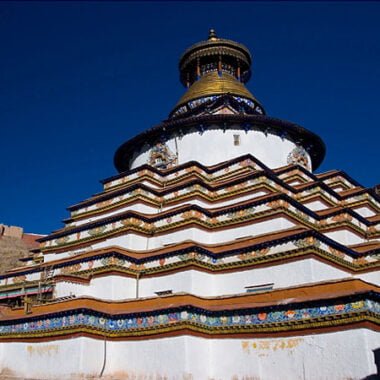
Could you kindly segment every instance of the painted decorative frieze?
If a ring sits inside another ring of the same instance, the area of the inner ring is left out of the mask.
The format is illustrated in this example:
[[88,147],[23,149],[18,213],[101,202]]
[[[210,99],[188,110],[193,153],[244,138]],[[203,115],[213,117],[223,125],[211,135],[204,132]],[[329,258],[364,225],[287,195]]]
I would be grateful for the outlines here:
[[300,165],[310,171],[311,171],[311,168],[309,162],[308,155],[306,151],[303,147],[299,146],[297,146],[288,154],[287,161],[288,164]]
[[180,306],[175,308],[141,313],[111,315],[106,312],[100,313],[83,308],[66,312],[63,316],[60,312],[40,317],[26,317],[22,320],[12,321],[4,320],[0,322],[0,338],[12,338],[20,340],[36,337],[43,338],[47,336],[67,335],[79,332],[85,332],[96,335],[127,338],[142,335],[149,335],[185,329],[202,332],[212,335],[216,334],[231,335],[245,333],[254,333],[288,331],[308,328],[335,327],[349,323],[369,321],[376,324],[380,324],[380,303],[365,295],[352,301],[318,302],[318,304],[300,305],[285,305],[269,308],[251,308],[242,310],[218,311],[204,310],[198,307],[188,306]]
[[[260,264],[296,258],[302,259],[302,255],[312,254],[354,272],[359,271],[373,270],[380,265],[379,249],[372,249],[366,254],[358,255],[355,251],[349,250],[343,246],[332,245],[322,237],[317,237],[310,233],[297,234],[296,237],[289,236],[285,241],[282,237],[281,242],[269,241],[263,247],[262,245],[241,247],[237,250],[232,247],[228,250],[216,254],[204,247],[190,247],[182,249],[176,249],[163,255],[158,252],[149,258],[133,258],[126,252],[122,253],[112,251],[100,253],[96,251],[89,257],[76,257],[76,262],[69,260],[50,269],[53,276],[68,275],[84,279],[89,278],[98,273],[105,275],[111,270],[117,270],[130,276],[135,276],[137,272],[143,270],[145,274],[158,274],[167,271],[180,270],[188,265],[195,266],[214,272],[221,272],[232,269],[237,270],[247,267],[253,267]],[[25,273],[21,272],[0,279],[0,298],[11,296],[15,291],[18,295],[26,285],[31,288],[36,288],[46,270],[37,267],[29,270]],[[168,224],[173,220],[167,220]]]
[[[61,237],[53,236],[46,238],[42,248],[46,253],[49,249],[76,245],[81,242],[86,242],[116,234],[131,229],[145,233],[169,231],[173,228],[184,227],[191,222],[210,228],[231,226],[247,220],[255,221],[263,217],[280,213],[287,214],[306,226],[322,230],[329,227],[338,226],[350,226],[363,235],[369,234],[376,235],[380,230],[380,222],[373,224],[364,222],[360,215],[356,216],[354,212],[349,213],[343,210],[331,216],[327,215],[322,218],[313,212],[283,196],[273,196],[268,198],[235,206],[235,212],[226,208],[217,212],[211,211],[206,208],[194,205],[187,206],[185,211],[177,210],[170,217],[172,222],[168,223],[168,216],[160,215],[147,217],[136,214],[121,216],[111,222],[109,219],[97,223],[96,227],[89,226],[75,232],[61,231],[65,234]],[[194,191],[193,187],[188,191]]]
[[151,148],[148,161],[148,164],[158,169],[169,169],[177,165],[178,160],[176,154],[174,154],[164,142],[158,142]]
[[133,183],[145,176],[153,181],[157,181],[158,185],[164,182],[167,184],[176,181],[183,180],[188,175],[194,172],[199,173],[206,181],[218,177],[223,178],[226,174],[234,172],[237,174],[242,167],[246,167],[251,169],[263,169],[265,166],[256,159],[249,155],[246,155],[233,161],[236,163],[230,163],[227,168],[224,167],[220,169],[216,168],[210,171],[200,165],[199,166],[193,165],[189,167],[179,168],[173,172],[165,173],[156,172],[148,169],[138,170],[139,169],[133,170],[129,173],[115,179],[107,180],[104,182],[105,190],[109,190],[119,186]]

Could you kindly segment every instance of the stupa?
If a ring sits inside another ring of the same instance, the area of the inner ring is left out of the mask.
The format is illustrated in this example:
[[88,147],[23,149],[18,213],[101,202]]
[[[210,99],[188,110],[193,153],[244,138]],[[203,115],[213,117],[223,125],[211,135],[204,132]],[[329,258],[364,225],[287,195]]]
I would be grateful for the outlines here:
[[317,135],[293,123],[267,116],[263,106],[245,86],[251,75],[252,56],[244,45],[218,36],[211,29],[208,39],[195,44],[185,51],[179,61],[180,81],[187,89],[165,121],[143,132],[120,146],[115,155],[114,161],[118,174],[102,181],[103,191],[69,208],[70,214],[64,227],[40,239],[40,245],[19,267],[0,275],[0,367],[3,378],[61,379],[68,378],[145,379],[362,379],[376,376],[379,347],[379,316],[380,198],[373,189],[364,188],[347,174],[338,170],[315,174],[325,155],[325,145]]

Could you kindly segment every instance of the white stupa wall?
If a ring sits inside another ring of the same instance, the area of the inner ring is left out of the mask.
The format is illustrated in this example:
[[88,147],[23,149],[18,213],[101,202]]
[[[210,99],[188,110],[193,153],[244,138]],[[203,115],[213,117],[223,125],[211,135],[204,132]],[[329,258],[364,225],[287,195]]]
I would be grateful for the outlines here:
[[93,297],[98,299],[117,300],[136,298],[136,279],[113,275],[109,275],[104,277],[94,278],[87,284],[80,284],[67,281],[57,281],[55,288],[55,297],[64,297],[74,295],[77,297],[86,296]]
[[[218,244],[230,242],[236,239],[243,238],[254,237],[258,235],[285,230],[296,226],[285,218],[277,218],[275,219],[253,224],[224,230],[214,231],[205,231],[195,227],[177,231],[167,234],[149,237],[139,235],[131,233],[111,238],[98,242],[94,242],[91,246],[82,248],[74,248],[58,254],[52,253],[48,253],[44,255],[44,260],[46,264],[55,260],[71,257],[78,253],[83,253],[95,249],[104,249],[110,247],[119,247],[138,252],[157,249],[170,245],[187,241],[195,242],[201,244]],[[347,245],[367,242],[367,239],[343,228],[339,230],[325,233],[324,235],[343,245]]]
[[227,273],[208,273],[195,270],[189,270],[153,277],[141,277],[138,281],[134,278],[114,275],[90,279],[89,284],[74,284],[66,281],[58,282],[55,289],[55,295],[60,298],[74,294],[78,297],[87,296],[103,299],[118,300],[133,299],[137,296],[142,297],[155,297],[157,292],[171,290],[174,294],[183,292],[202,297],[213,297],[246,293],[246,287],[273,283],[273,289],[283,288],[306,285],[319,282],[350,278],[357,278],[380,286],[380,278],[376,272],[353,274],[326,264],[311,258],[303,260],[260,268],[250,269]]
[[[173,154],[178,154],[178,164],[182,164],[193,160],[207,166],[214,165],[247,154],[251,154],[262,162],[268,167],[273,168],[288,165],[287,158],[289,154],[296,146],[294,142],[269,133],[266,136],[263,132],[255,130],[250,130],[246,132],[238,126],[234,127],[230,127],[224,131],[219,127],[215,126],[213,130],[210,128],[206,130],[202,134],[194,129],[187,133],[182,138],[170,138],[166,143]],[[150,149],[146,144],[140,151],[135,154],[130,164],[130,168],[133,169],[149,162]],[[234,145],[234,135],[239,135],[240,141],[240,145]],[[309,167],[311,163],[310,157],[308,157]]]
[[261,338],[209,339],[187,336],[136,341],[109,341],[101,339],[97,340],[83,337],[39,343],[0,343],[0,364],[4,374],[10,378],[71,379],[94,378],[126,380],[131,379],[159,379],[176,380],[180,379],[203,380],[213,379],[218,380],[241,379],[278,380],[281,373],[281,380],[330,380],[333,373],[334,380],[363,379],[376,373],[373,350],[380,348],[379,333],[361,328],[348,331],[274,338]]
[[148,237],[137,235],[132,233],[108,239],[91,245],[95,249],[102,248],[113,245],[124,247],[133,250],[141,250],[145,251],[151,249],[161,248],[166,245],[183,242],[189,240],[203,244],[216,244],[230,241],[238,238],[263,234],[290,228],[295,226],[295,223],[291,222],[285,218],[280,217],[274,219],[243,226],[236,227],[232,226],[225,230],[205,231],[195,227],[185,229],[171,232],[156,236]]
[[367,242],[368,240],[362,236],[354,232],[348,230],[342,229],[343,230],[338,230],[324,233],[324,235],[334,240],[343,245],[353,245]]
[[303,203],[303,207],[304,206],[313,211],[317,211],[327,209],[328,207],[326,204],[320,201],[313,201],[311,202],[307,202]]
[[230,205],[248,200],[253,200],[264,195],[265,195],[269,192],[259,191],[252,194],[248,194],[239,196],[239,198],[231,199],[223,201],[217,200],[212,203],[204,201],[200,199],[185,199],[184,201],[171,205],[164,205],[160,208],[156,206],[149,206],[142,203],[135,203],[121,208],[113,211],[102,213],[101,215],[97,215],[86,218],[70,223],[70,226],[79,226],[87,223],[92,222],[116,215],[124,213],[128,211],[134,211],[150,215],[158,214],[160,212],[164,212],[174,208],[177,208],[182,205],[188,204],[197,205],[204,208],[209,210]]
[[376,212],[375,212],[370,208],[366,206],[361,207],[357,208],[356,208],[353,210],[362,216],[366,218],[369,217],[376,215]]
[[243,226],[237,227],[232,226],[225,230],[210,231],[205,231],[195,227],[170,232],[160,235],[148,236],[144,236],[133,233],[129,233],[95,242],[90,247],[78,248],[74,248],[61,253],[48,253],[44,255],[44,259],[45,263],[51,262],[55,260],[71,257],[78,252],[82,253],[94,249],[101,249],[115,246],[134,251],[145,251],[164,247],[166,245],[190,241],[196,242],[202,244],[217,244],[227,242],[239,238],[258,235],[287,229],[296,226],[294,223],[283,217],[279,217],[274,219]]

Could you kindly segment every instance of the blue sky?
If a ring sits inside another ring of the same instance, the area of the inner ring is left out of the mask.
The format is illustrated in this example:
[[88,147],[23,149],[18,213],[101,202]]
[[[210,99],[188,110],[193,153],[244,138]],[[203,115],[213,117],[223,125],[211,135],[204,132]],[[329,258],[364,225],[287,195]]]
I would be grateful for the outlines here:
[[380,182],[379,158],[380,124],[378,120],[380,97],[380,2],[165,2],[0,2],[0,155],[2,167],[0,194],[0,223],[23,226],[27,232],[47,233],[62,226],[61,220],[69,216],[65,208],[102,190],[98,180],[114,175],[113,156],[118,146],[131,137],[165,119],[172,108],[184,91],[178,79],[178,58],[190,44],[206,38],[210,27],[215,28],[219,36],[244,43],[253,53],[253,75],[248,87],[264,106],[269,115],[295,122],[318,134],[326,143],[327,155],[318,172],[341,168],[365,186],[371,187]]

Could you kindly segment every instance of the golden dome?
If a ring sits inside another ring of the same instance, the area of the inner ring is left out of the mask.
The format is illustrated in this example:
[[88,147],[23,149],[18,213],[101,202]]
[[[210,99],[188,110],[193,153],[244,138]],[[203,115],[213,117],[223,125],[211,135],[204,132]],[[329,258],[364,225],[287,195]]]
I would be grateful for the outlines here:
[[181,98],[174,108],[176,108],[192,100],[203,97],[212,96],[212,95],[231,94],[249,99],[257,103],[257,101],[247,88],[233,76],[225,72],[218,73],[216,70],[203,75],[199,80],[193,83]]

